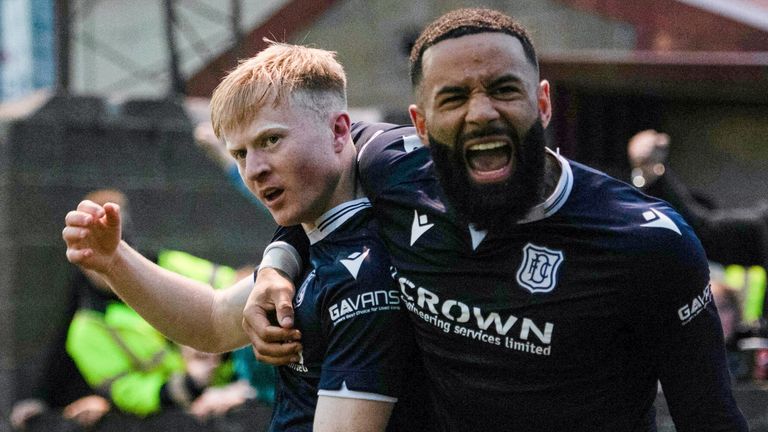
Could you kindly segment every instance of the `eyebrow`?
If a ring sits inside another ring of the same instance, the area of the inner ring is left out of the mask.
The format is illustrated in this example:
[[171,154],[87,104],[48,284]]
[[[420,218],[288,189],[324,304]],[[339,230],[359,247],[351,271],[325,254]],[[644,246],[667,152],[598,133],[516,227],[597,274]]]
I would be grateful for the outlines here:
[[446,94],[457,94],[464,93],[467,91],[467,87],[463,86],[445,86],[440,89],[436,94],[436,96],[440,96]]
[[517,84],[521,84],[524,82],[520,78],[512,74],[505,74],[489,82],[485,87],[492,87],[510,82]]
[[[510,83],[521,85],[523,84],[523,80],[517,76],[512,74],[506,74],[489,81],[491,82],[484,83],[485,88],[489,88],[503,84]],[[439,96],[447,94],[459,94],[464,93],[468,90],[466,86],[443,86],[436,94],[436,96]]]
[[291,129],[289,126],[279,123],[272,123],[263,127],[250,137],[249,136],[248,142],[257,142],[265,139],[265,137],[271,134],[278,133],[285,133]]

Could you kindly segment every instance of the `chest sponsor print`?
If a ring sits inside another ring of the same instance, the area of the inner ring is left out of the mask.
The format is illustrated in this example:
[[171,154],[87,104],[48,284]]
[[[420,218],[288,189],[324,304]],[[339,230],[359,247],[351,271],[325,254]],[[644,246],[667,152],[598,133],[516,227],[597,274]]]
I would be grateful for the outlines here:
[[542,356],[551,355],[555,323],[517,315],[473,305],[471,301],[464,299],[445,297],[445,294],[416,284],[407,278],[399,275],[394,266],[391,273],[400,286],[400,295],[406,309],[425,323],[427,328],[434,328],[447,334],[451,334],[472,340],[482,345],[493,345],[524,353]]

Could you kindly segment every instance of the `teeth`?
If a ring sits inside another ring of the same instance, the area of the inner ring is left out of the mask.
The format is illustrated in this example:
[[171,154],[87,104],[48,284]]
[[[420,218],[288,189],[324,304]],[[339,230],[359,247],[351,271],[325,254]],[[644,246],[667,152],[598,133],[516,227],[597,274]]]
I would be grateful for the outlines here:
[[473,145],[468,148],[468,150],[473,151],[478,151],[489,150],[498,148],[506,146],[507,144],[503,142],[491,142],[487,143],[484,143]]

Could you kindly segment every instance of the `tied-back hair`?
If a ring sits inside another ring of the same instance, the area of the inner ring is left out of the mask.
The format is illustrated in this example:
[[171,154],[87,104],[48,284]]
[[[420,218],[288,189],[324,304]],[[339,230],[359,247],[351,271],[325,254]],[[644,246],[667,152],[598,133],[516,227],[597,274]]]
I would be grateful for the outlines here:
[[346,77],[342,65],[335,59],[335,52],[303,46],[276,42],[264,39],[270,45],[252,58],[244,60],[224,78],[214,91],[211,100],[211,118],[214,132],[220,139],[224,132],[243,127],[253,120],[256,114],[269,103],[274,107],[286,102],[298,103],[307,108],[318,113],[334,110],[346,110]]
[[482,8],[465,8],[451,11],[441,16],[431,23],[424,29],[415,42],[410,54],[410,75],[412,84],[415,89],[422,79],[422,61],[424,53],[428,48],[444,40],[473,34],[494,32],[508,34],[520,40],[527,59],[538,71],[538,62],[534,46],[525,27],[513,18],[498,11]]

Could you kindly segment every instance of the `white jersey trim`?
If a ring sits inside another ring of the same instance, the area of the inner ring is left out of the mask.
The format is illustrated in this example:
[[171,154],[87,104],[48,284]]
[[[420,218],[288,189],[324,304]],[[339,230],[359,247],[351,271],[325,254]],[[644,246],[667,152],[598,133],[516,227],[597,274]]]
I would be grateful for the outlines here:
[[317,219],[314,224],[315,228],[311,230],[305,230],[311,245],[320,241],[353,216],[360,211],[366,208],[370,208],[371,204],[368,198],[361,198],[343,203],[326,212]]
[[376,138],[384,132],[384,130],[379,130],[373,134],[360,148],[357,155],[357,161],[359,162],[361,159],[363,153],[367,148],[369,143],[370,143]]
[[573,185],[573,174],[569,162],[558,153],[554,152],[546,147],[546,151],[557,160],[561,168],[561,175],[554,191],[544,202],[532,208],[523,220],[518,221],[519,224],[529,223],[544,219],[556,213],[565,203],[570,195]]
[[324,396],[345,398],[367,400],[384,402],[395,403],[399,400],[397,398],[379,394],[366,392],[354,391],[347,389],[346,382],[342,382],[342,387],[338,390],[330,390],[318,389],[318,396]]

